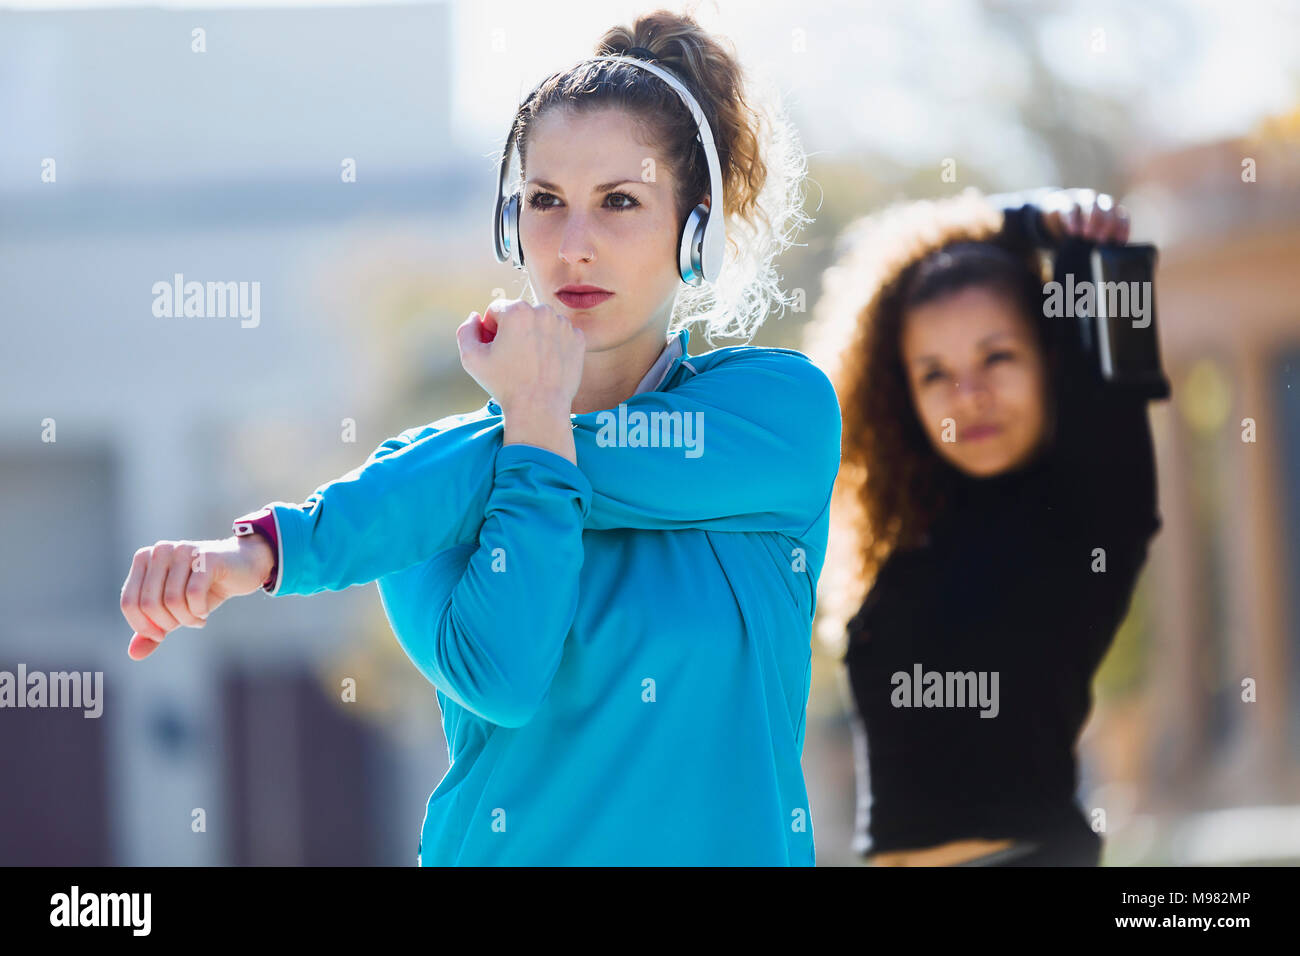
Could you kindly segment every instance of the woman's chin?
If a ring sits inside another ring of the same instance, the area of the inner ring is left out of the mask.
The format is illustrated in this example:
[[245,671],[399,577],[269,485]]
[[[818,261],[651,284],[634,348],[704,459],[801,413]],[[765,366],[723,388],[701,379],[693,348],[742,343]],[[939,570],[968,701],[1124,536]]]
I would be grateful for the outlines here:
[[1005,454],[987,453],[978,455],[968,455],[952,460],[952,464],[960,471],[971,478],[992,478],[1015,469],[1017,462],[1016,456]]

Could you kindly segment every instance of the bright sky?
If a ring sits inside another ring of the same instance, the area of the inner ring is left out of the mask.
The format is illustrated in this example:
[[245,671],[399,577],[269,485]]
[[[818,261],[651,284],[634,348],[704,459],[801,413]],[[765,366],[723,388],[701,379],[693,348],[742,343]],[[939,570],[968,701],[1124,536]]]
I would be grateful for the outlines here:
[[[977,142],[989,127],[1008,116],[996,93],[1031,82],[1005,53],[1006,40],[987,30],[974,0],[894,0],[864,7],[859,0],[715,0],[697,5],[700,23],[731,38],[749,69],[769,76],[783,93],[809,149],[832,152],[867,146],[907,159],[930,160],[946,141]],[[1040,40],[1061,73],[1094,89],[1121,92],[1155,142],[1187,142],[1240,134],[1261,117],[1291,109],[1300,98],[1300,5],[1286,0],[1174,0],[1136,4],[1121,0],[1095,0],[1081,5],[1023,5],[1041,20]],[[607,26],[631,22],[639,11],[682,4],[657,0],[448,0],[452,8],[453,131],[468,150],[485,155],[500,147],[508,117],[527,90],[545,75],[586,55]],[[144,6],[203,9],[244,7],[367,6],[371,0],[227,0],[134,2],[130,0],[0,0],[0,9],[63,9]],[[948,104],[946,128],[924,122],[938,102]],[[797,30],[807,50],[792,53]],[[1104,33],[1104,51],[1095,50],[1099,30]],[[992,149],[1009,149],[1005,138]]]

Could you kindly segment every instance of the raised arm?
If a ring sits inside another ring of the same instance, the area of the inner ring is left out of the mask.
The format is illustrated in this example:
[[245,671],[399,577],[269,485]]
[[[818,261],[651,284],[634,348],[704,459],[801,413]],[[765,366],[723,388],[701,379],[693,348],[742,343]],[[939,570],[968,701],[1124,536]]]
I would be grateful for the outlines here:
[[508,444],[496,452],[493,481],[476,543],[455,546],[411,567],[377,580],[383,605],[400,644],[421,673],[448,697],[489,721],[504,726],[520,726],[529,720],[544,700],[562,656],[563,645],[577,609],[579,572],[583,562],[582,532],[592,487],[577,466],[554,452],[525,444]]
[[1101,383],[1075,348],[1062,348],[1057,431],[1057,453],[1053,458],[1056,485],[1062,498],[1071,501],[1071,508],[1061,510],[1061,518],[1071,518],[1108,541],[1116,536],[1147,540],[1163,525],[1158,507],[1156,465],[1146,397]]

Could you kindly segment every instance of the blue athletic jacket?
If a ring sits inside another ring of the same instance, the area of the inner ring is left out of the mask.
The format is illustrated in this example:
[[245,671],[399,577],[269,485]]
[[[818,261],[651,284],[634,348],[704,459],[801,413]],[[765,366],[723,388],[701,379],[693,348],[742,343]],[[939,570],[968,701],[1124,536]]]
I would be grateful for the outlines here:
[[742,346],[688,356],[688,330],[679,331],[636,393],[617,409],[571,416],[578,465],[549,450],[522,444],[505,445],[498,403],[403,432],[381,444],[360,467],[318,488],[303,504],[272,503],[281,544],[275,594],[308,594],[376,581],[392,630],[414,664],[436,688],[451,765],[428,801],[418,856],[423,865],[814,865],[813,831],[801,763],[810,680],[811,628],[828,530],[830,493],[840,461],[840,411],[828,377],[799,351]]

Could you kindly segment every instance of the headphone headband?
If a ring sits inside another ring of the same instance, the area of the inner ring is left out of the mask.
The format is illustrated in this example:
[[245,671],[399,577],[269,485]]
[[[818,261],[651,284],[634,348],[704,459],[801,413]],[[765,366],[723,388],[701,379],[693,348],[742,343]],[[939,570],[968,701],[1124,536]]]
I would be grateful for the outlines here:
[[[590,57],[574,65],[607,60],[630,64],[660,77],[678,96],[690,112],[697,127],[697,139],[704,149],[710,182],[710,206],[698,204],[688,217],[679,246],[679,273],[685,283],[698,286],[701,281],[715,282],[720,272],[725,250],[725,232],[720,164],[710,126],[698,102],[678,77],[661,67],[629,55],[617,54]],[[523,252],[518,242],[519,206],[519,191],[506,194],[506,181],[515,138],[516,123],[512,122],[500,160],[496,206],[494,217],[494,250],[498,261],[512,261],[518,268],[523,266]],[[544,80],[526,98],[520,108],[528,104],[542,87]],[[629,52],[651,52],[634,46]]]

